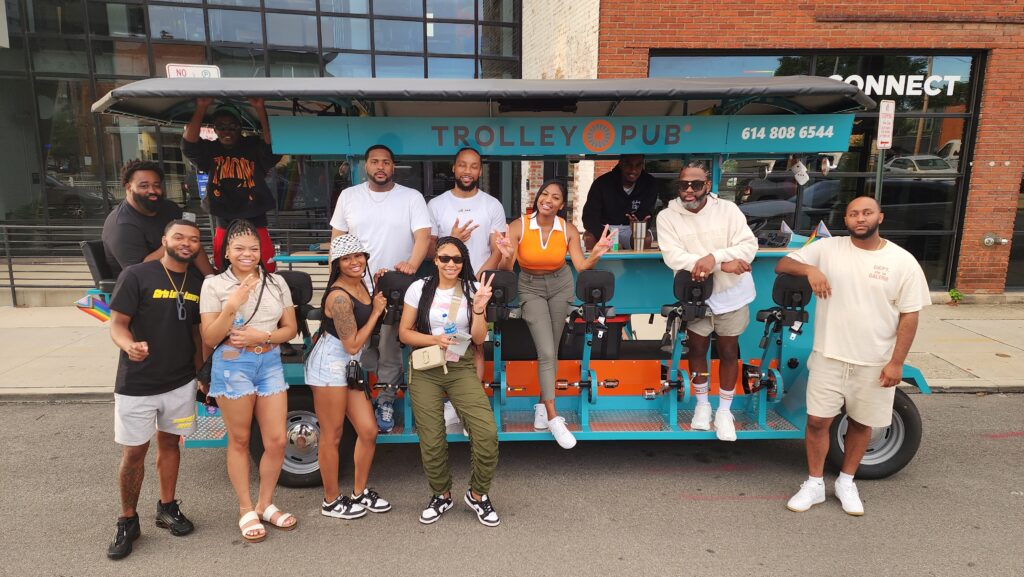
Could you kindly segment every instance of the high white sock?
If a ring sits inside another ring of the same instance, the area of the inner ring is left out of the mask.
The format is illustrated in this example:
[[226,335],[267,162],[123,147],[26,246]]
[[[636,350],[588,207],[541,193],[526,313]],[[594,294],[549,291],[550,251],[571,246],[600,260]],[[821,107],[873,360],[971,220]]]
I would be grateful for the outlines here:
[[709,382],[705,381],[702,383],[698,383],[693,381],[694,392],[697,398],[697,403],[709,404],[708,396],[709,386]]
[[841,483],[845,485],[853,484],[854,476],[850,475],[840,471],[839,477],[838,475],[837,483]]
[[819,477],[809,476],[807,480],[813,483],[818,484],[819,484],[823,485],[824,483],[823,477]]
[[720,390],[719,395],[719,410],[725,411],[729,411],[734,397],[734,391],[730,391]]

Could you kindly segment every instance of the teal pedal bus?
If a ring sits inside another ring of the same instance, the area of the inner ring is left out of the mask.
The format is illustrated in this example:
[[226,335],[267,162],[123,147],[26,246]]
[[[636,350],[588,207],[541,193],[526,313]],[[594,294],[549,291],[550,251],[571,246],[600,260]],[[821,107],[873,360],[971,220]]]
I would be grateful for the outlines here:
[[[718,192],[725,160],[802,158],[809,162],[849,148],[854,110],[874,108],[875,103],[853,86],[826,78],[797,76],[761,79],[484,80],[306,78],[302,79],[146,79],[113,90],[93,105],[93,111],[170,124],[186,124],[198,95],[234,102],[244,113],[248,96],[266,99],[275,153],[323,158],[351,158],[355,175],[361,155],[371,144],[386,143],[400,159],[450,159],[462,146],[473,146],[488,160],[611,160],[624,153],[645,154],[647,159],[708,159],[712,168],[713,192]],[[690,430],[694,400],[685,361],[685,323],[704,314],[710,287],[668,270],[657,249],[607,253],[595,269],[577,275],[576,306],[568,320],[558,368],[557,408],[579,441],[630,440],[711,440],[714,432]],[[774,275],[776,261],[807,240],[803,236],[759,230],[761,247],[752,266],[758,297],[750,306],[752,322],[740,340],[742,371],[733,406],[738,439],[802,439],[805,435],[807,362],[813,338],[814,299],[804,281]],[[488,389],[501,441],[549,441],[550,433],[532,429],[532,407],[539,395],[534,350],[524,322],[518,318],[515,273],[500,273],[487,315],[493,327],[486,348]],[[289,385],[288,442],[281,483],[304,487],[320,483],[317,459],[318,428],[310,391],[303,383],[302,353],[284,357]],[[894,474],[909,463],[921,442],[921,418],[909,395],[898,389],[891,426],[876,429],[858,475],[877,478]],[[325,286],[313,286],[306,272],[287,274],[297,301],[304,348],[309,346],[309,321],[319,320],[315,306]],[[416,443],[415,415],[400,392],[394,431],[378,436],[378,443]],[[185,446],[224,446],[224,426],[200,406],[200,431]],[[279,268],[300,268],[326,262],[327,255],[315,251],[278,255]],[[666,328],[661,339],[621,338],[650,317],[662,318]],[[834,421],[829,459],[836,466],[841,463],[846,417]],[[905,365],[903,382],[930,393],[921,371]],[[350,453],[355,433],[347,426],[341,451]],[[393,307],[401,307],[401,289],[386,289]],[[712,396],[717,392],[717,360],[712,360]],[[448,431],[450,442],[466,441],[460,429]],[[254,434],[252,452],[260,455],[260,436]],[[321,223],[326,240],[330,225]]]

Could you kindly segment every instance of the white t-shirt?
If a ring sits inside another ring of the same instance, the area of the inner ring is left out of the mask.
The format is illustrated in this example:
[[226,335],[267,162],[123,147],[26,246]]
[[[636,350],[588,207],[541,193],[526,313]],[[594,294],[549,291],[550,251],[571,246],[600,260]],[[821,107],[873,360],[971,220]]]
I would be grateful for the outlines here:
[[[448,313],[455,291],[454,287],[446,290],[437,289],[429,314],[430,325],[432,334],[436,335],[443,334]],[[404,297],[404,303],[418,309],[420,300],[425,282],[423,278],[412,283],[407,290]],[[459,304],[456,320],[457,332],[470,334],[470,319],[465,298]],[[474,283],[474,290],[478,287],[478,283]]]
[[927,281],[919,264],[911,254],[888,240],[881,249],[872,251],[857,248],[848,236],[818,240],[788,255],[796,261],[820,268],[831,286],[831,297],[817,301],[814,323],[815,331],[813,349],[826,357],[858,365],[881,366],[890,362],[893,353],[900,314],[919,311],[931,303]]
[[461,227],[471,220],[480,227],[473,231],[467,244],[474,273],[479,273],[482,265],[491,257],[490,237],[493,233],[507,231],[504,209],[500,201],[483,191],[478,190],[474,196],[469,198],[459,198],[450,190],[431,200],[427,205],[432,223],[432,235],[439,237],[448,236],[457,218]]
[[414,244],[413,231],[432,227],[423,195],[418,191],[395,183],[389,192],[372,192],[365,182],[345,189],[341,192],[330,224],[334,229],[351,233],[361,240],[370,254],[368,268],[371,274],[382,268],[394,269],[395,265],[410,258]]

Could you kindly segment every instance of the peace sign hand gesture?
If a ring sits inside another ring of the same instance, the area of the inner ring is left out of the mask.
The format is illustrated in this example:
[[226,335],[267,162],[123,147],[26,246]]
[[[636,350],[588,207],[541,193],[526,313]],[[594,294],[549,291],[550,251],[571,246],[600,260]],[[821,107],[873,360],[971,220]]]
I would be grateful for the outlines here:
[[490,300],[492,296],[492,284],[495,274],[486,275],[485,273],[481,278],[481,280],[475,294],[473,309],[478,314],[482,314]]
[[508,231],[504,232],[499,232],[496,240],[496,244],[499,251],[505,259],[512,259],[514,255],[512,244],[508,236]]
[[231,294],[226,302],[225,310],[233,315],[243,305],[248,301],[251,290],[259,281],[258,275],[250,274],[241,281],[236,289]]
[[476,225],[472,219],[468,220],[465,224],[460,226],[461,225],[457,217],[450,232],[450,236],[456,237],[463,242],[468,242],[473,231],[480,227]]
[[599,257],[602,256],[612,248],[612,231],[609,229],[609,225],[605,225],[600,238],[594,246],[591,252]]

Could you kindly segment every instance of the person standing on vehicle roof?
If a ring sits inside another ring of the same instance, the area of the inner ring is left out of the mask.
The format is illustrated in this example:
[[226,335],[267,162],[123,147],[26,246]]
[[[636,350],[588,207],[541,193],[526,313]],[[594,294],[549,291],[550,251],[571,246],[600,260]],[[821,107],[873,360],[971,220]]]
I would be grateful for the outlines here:
[[[430,246],[434,246],[438,237],[453,236],[467,245],[478,279],[483,271],[496,269],[502,258],[496,244],[499,233],[507,231],[504,208],[499,200],[478,188],[482,167],[481,154],[474,149],[466,147],[458,151],[453,162],[453,171],[455,178],[454,188],[431,200],[427,205],[432,222],[432,230]],[[484,357],[482,348],[476,348],[474,357],[478,378],[483,379]],[[450,403],[445,402],[446,425],[455,425],[459,418]]]
[[592,248],[602,233],[604,226],[608,225],[618,230],[620,249],[632,249],[630,225],[635,222],[645,222],[651,218],[657,201],[656,179],[644,170],[644,156],[638,154],[621,156],[617,165],[610,171],[594,180],[589,191],[582,213],[582,222],[585,230],[584,241],[588,249]]
[[755,299],[756,293],[750,269],[758,248],[758,243],[743,214],[734,203],[710,195],[709,171],[701,161],[691,161],[681,170],[677,186],[678,194],[657,217],[658,242],[664,261],[676,274],[689,274],[698,282],[713,276],[713,292],[707,303],[712,315],[687,324],[687,358],[697,402],[690,427],[695,430],[710,430],[712,411],[708,396],[710,375],[708,359],[711,332],[716,333],[716,347],[719,358],[719,405],[713,419],[717,438],[724,441],[736,441],[734,418],[730,410],[738,375],[739,348],[738,339],[749,324],[749,304]]
[[[123,269],[131,265],[161,259],[165,254],[163,239],[167,223],[183,217],[182,209],[165,198],[162,187],[164,172],[156,162],[134,160],[129,162],[122,168],[121,179],[126,198],[105,218],[101,237],[106,259],[116,278]],[[211,275],[214,271],[205,252],[201,246],[192,262],[203,276]]]
[[218,140],[211,142],[200,138],[200,131],[206,111],[213,102],[211,97],[196,98],[196,110],[184,131],[181,146],[183,154],[197,169],[209,175],[206,198],[209,204],[209,211],[215,220],[214,255],[217,268],[222,269],[223,246],[228,225],[236,219],[246,219],[256,225],[260,240],[260,251],[264,268],[271,273],[277,269],[273,262],[274,246],[268,231],[267,213],[275,207],[274,198],[266,182],[266,176],[281,157],[272,153],[269,123],[262,98],[248,98],[249,103],[257,114],[262,132],[261,136],[241,136],[241,118],[237,108],[230,104],[222,104],[214,110],[213,123]]
[[[332,239],[350,232],[361,241],[369,254],[368,268],[376,276],[392,269],[410,275],[415,274],[428,252],[432,224],[426,204],[420,191],[394,183],[394,156],[390,148],[382,144],[375,144],[366,151],[364,162],[366,181],[346,189],[340,194],[331,221]],[[389,385],[381,390],[376,401],[376,418],[381,432],[390,432],[394,426],[394,402],[399,384],[403,382],[402,356],[395,327],[383,324],[380,331],[378,351],[379,357],[376,373],[379,382]]]
[[870,441],[873,427],[887,427],[891,424],[896,385],[902,381],[902,368],[917,331],[919,311],[931,303],[927,282],[921,266],[909,252],[880,236],[879,227],[885,218],[876,200],[863,195],[851,201],[846,208],[845,224],[851,236],[820,239],[782,258],[776,266],[776,272],[806,277],[818,300],[815,313],[813,351],[808,360],[806,447],[809,477],[786,505],[793,512],[802,512],[825,501],[824,464],[828,450],[831,423],[845,405],[848,423],[844,446],[844,460],[834,490],[846,514],[861,516],[865,511],[853,479]]
[[196,371],[203,363],[202,343],[199,334],[199,300],[203,278],[192,265],[200,251],[200,231],[193,222],[177,219],[168,223],[161,241],[163,254],[160,258],[129,266],[119,276],[111,301],[111,338],[121,351],[115,384],[115,441],[123,447],[119,473],[121,508],[116,535],[107,552],[109,559],[121,559],[128,556],[140,534],[139,516],[136,509],[144,475],[145,458],[155,430],[157,439],[157,464],[160,497],[156,509],[156,526],[167,529],[177,537],[193,532],[194,525],[181,511],[175,493],[180,460],[179,439],[195,430]]

